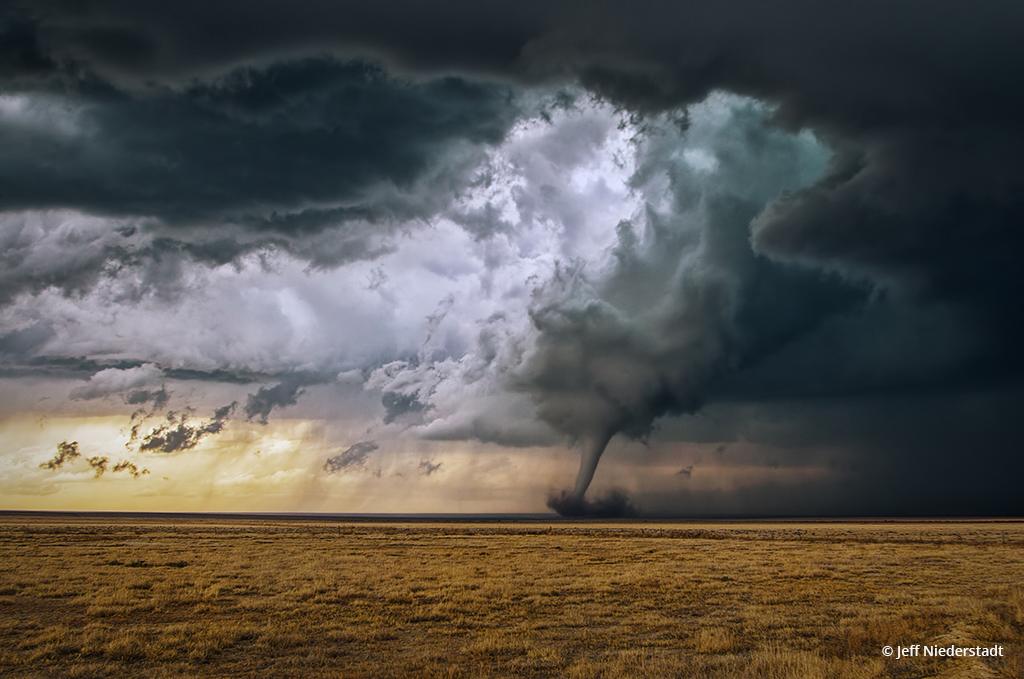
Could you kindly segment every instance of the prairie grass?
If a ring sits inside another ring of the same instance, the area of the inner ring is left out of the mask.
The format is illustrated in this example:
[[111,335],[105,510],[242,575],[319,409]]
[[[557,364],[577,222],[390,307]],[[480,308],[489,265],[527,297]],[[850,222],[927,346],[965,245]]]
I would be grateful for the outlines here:
[[[562,677],[591,678],[648,677],[854,679],[877,677],[1024,677],[1024,522],[812,523],[553,523],[549,524],[421,523],[302,523],[294,521],[80,517],[0,515],[0,675],[7,677]],[[884,658],[883,645],[942,644],[1004,646],[1003,658]]]

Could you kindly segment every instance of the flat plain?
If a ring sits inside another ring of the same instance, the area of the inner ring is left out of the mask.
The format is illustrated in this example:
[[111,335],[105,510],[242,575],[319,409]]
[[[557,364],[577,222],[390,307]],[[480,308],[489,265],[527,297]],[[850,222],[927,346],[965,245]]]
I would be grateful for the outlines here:
[[[398,522],[279,520],[255,517],[105,516],[0,514],[0,675],[11,677],[719,677],[723,678],[1024,677],[1024,521],[815,522]],[[1002,658],[885,658],[881,648],[913,644],[1003,646]]]

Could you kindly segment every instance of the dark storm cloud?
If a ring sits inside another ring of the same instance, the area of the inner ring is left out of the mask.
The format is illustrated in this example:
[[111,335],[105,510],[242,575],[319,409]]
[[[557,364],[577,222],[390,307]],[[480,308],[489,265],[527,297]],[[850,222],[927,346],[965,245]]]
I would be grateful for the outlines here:
[[0,82],[22,76],[37,76],[51,72],[56,66],[55,62],[44,52],[39,43],[37,21],[33,20],[28,12],[9,9],[5,12],[0,12]]
[[[34,355],[41,345],[53,337],[55,332],[44,324],[38,324],[20,331],[13,331],[0,338],[0,377],[30,377],[86,379],[100,371],[112,368],[123,370],[139,367],[148,363],[140,360],[116,360],[45,355]],[[221,369],[203,370],[188,368],[161,368],[167,378],[184,381],[212,382],[244,385],[280,377],[279,375],[249,371],[244,369],[232,370]]]
[[137,390],[129,392],[124,396],[125,403],[129,405],[141,405],[152,402],[152,410],[155,411],[164,409],[169,401],[170,395],[164,387],[159,390]]
[[[969,8],[957,3],[762,3],[657,2],[589,4],[584,10],[574,3],[446,3],[425,8],[414,2],[383,2],[343,8],[320,2],[289,3],[288,11],[231,3],[181,3],[157,9],[117,2],[93,3],[87,11],[69,12],[56,5],[22,20],[26,54],[46,54],[141,78],[187,76],[247,59],[266,59],[311,48],[376,54],[408,69],[439,73],[454,69],[524,78],[550,77],[579,78],[589,87],[629,107],[650,112],[698,101],[717,88],[750,95],[779,104],[777,119],[789,128],[812,127],[838,150],[833,168],[820,183],[782,198],[755,221],[754,245],[769,256],[913,277],[935,295],[998,293],[1001,300],[1020,293],[1021,279],[1007,272],[1021,214],[1024,136],[1018,129],[1024,101],[1016,82],[1024,57],[1016,47],[1024,8],[1005,2]],[[457,135],[492,141],[503,133],[502,97],[484,91],[451,93],[435,82],[402,96],[364,84],[373,78],[360,68],[314,62],[238,72],[217,83],[185,90],[178,101],[159,100],[159,107],[135,103],[142,119],[172,115],[187,122],[168,126],[170,136],[202,118],[215,135],[219,119],[229,119],[244,151],[219,154],[225,143],[204,134],[180,146],[180,167],[191,167],[189,151],[214,141],[209,153],[197,151],[195,181],[151,167],[141,174],[172,188],[145,198],[153,209],[168,214],[197,209],[244,212],[253,190],[223,192],[245,160],[261,170],[247,180],[264,193],[264,204],[357,191],[369,177],[387,176],[408,159],[394,149],[422,144],[419,122],[408,137],[399,135],[347,183],[346,164],[339,166],[342,191],[323,189],[324,179],[298,189],[288,160],[279,168],[266,167],[248,141],[253,122],[284,110],[295,120],[315,120],[331,109],[333,93],[350,88],[384,109],[408,105],[407,121],[443,122],[430,143],[445,138],[445,112],[459,111]],[[498,224],[484,212],[467,217],[468,228],[490,230]],[[364,161],[366,154],[338,143],[326,143],[323,151],[341,149]],[[156,128],[133,123],[112,141]],[[336,163],[307,150],[310,163]],[[288,148],[307,149],[299,132]],[[414,156],[409,171],[424,166],[424,156]],[[273,132],[257,138],[274,150]],[[171,207],[169,193],[190,198]],[[1015,331],[1020,318],[1005,321]]]
[[268,424],[268,417],[272,410],[295,405],[297,404],[298,398],[303,392],[303,387],[327,381],[334,376],[299,375],[290,376],[272,387],[262,387],[254,394],[249,394],[244,408],[247,421],[255,420],[259,423],[264,425]]
[[386,391],[382,397],[382,404],[385,408],[384,423],[389,424],[405,415],[420,413],[424,411],[426,407],[418,398],[416,394],[406,394],[390,391]]
[[[1019,386],[1010,388],[869,394],[852,397],[716,403],[697,415],[666,425],[686,430],[670,434],[691,441],[735,440],[755,451],[763,444],[772,450],[739,460],[733,448],[707,465],[694,468],[692,477],[675,491],[641,492],[634,498],[644,513],[665,515],[878,516],[1019,516],[1024,513],[1024,501],[1015,487],[1024,471],[1024,458],[1017,453],[1017,413],[1024,404],[1024,393]],[[745,479],[741,493],[731,487],[707,488],[697,480],[698,472],[712,473],[711,466],[727,472],[732,461],[770,471],[761,479]],[[805,476],[808,469],[816,471],[812,477]],[[787,469],[795,474],[785,479]]]
[[45,323],[38,323],[27,328],[14,330],[0,336],[0,355],[5,357],[30,355],[54,336],[54,330]]
[[179,368],[165,368],[164,372],[170,378],[181,380],[188,380],[242,384],[248,384],[263,379],[266,375],[243,371],[232,371],[220,369],[208,370],[202,370]]
[[343,452],[326,460],[324,470],[329,474],[344,472],[363,465],[368,455],[378,449],[377,444],[373,441],[362,441],[351,446]]
[[[931,295],[992,296],[990,320],[1017,334],[1023,321],[1004,304],[1022,291],[1009,253],[1019,249],[1013,226],[1024,213],[1020,195],[1024,139],[1016,126],[1024,107],[1015,79],[1024,58],[1015,47],[1022,8],[1003,3],[968,8],[951,3],[857,3],[856,7],[796,2],[771,3],[600,3],[581,10],[571,3],[446,3],[428,8],[402,1],[340,8],[323,2],[290,3],[287,10],[230,3],[180,3],[156,9],[119,2],[98,2],[75,12],[60,4],[27,4],[4,23],[12,37],[8,69],[47,74],[57,62],[140,80],[201,77],[247,60],[263,63],[312,50],[342,55],[375,55],[413,71],[438,74],[454,70],[527,78],[580,78],[587,86],[631,108],[652,112],[698,101],[715,88],[746,94],[778,104],[777,120],[785,126],[814,128],[837,152],[833,167],[821,182],[783,197],[754,221],[754,242],[760,253],[840,270],[909,278]],[[402,186],[426,172],[453,139],[492,143],[502,137],[513,114],[505,91],[448,78],[401,86],[372,67],[320,58],[238,68],[226,76],[174,89],[107,90],[78,113],[98,147],[30,134],[8,135],[5,167],[17,190],[8,191],[3,205],[71,205],[115,213],[156,214],[173,221],[215,214],[257,230],[297,234],[332,226],[432,211],[366,195],[383,179]],[[483,236],[501,228],[501,221],[484,208],[461,217],[468,229]],[[356,233],[338,261],[365,256],[366,240]],[[63,159],[56,173],[37,166],[48,155]],[[348,204],[316,207],[318,201]]]
[[582,466],[573,493],[582,499],[606,445],[616,433],[646,438],[657,418],[697,411],[724,377],[757,364],[831,317],[860,308],[866,297],[865,291],[837,278],[756,257],[749,244],[749,222],[782,188],[799,183],[805,164],[798,143],[780,131],[766,129],[755,108],[740,106],[731,111],[728,121],[706,139],[717,160],[716,181],[710,181],[678,150],[687,134],[671,116],[649,119],[633,183],[635,190],[661,196],[667,187],[670,203],[658,211],[651,204],[636,224],[624,220],[618,225],[611,272],[589,277],[581,266],[564,267],[535,292],[530,314],[538,339],[518,384],[537,399],[541,419],[581,444]]
[[192,423],[187,412],[179,414],[171,412],[166,415],[166,421],[146,434],[140,436],[141,421],[132,428],[131,441],[139,440],[138,448],[140,452],[154,452],[171,453],[194,449],[206,436],[218,434],[223,430],[226,421],[238,403],[231,403],[216,410],[210,420],[204,422]]
[[213,81],[178,89],[156,86],[138,91],[112,91],[99,95],[80,94],[65,101],[40,100],[20,104],[65,125],[37,127],[30,120],[10,115],[0,137],[4,150],[0,178],[6,189],[0,196],[0,210],[65,207],[111,215],[149,215],[173,223],[234,222],[254,230],[295,234],[317,232],[330,225],[407,219],[435,213],[447,197],[432,190],[416,196],[415,186],[445,162],[456,162],[458,142],[473,145],[500,142],[515,114],[508,89],[447,78],[420,83],[402,83],[367,64],[311,58],[266,66],[240,68]]
[[810,114],[820,121],[846,121],[864,127],[896,118],[921,123],[938,119],[964,119],[981,110],[1010,121],[1021,99],[1012,86],[1022,58],[1015,46],[1024,9],[1010,2],[968,7],[956,2],[906,2],[898,4],[875,0],[849,5],[786,0],[769,4],[751,1],[729,3],[648,1],[579,3],[565,1],[484,3],[461,0],[430,4],[398,0],[343,5],[317,0],[257,5],[230,0],[218,2],[184,2],[154,7],[119,0],[91,2],[86,8],[36,0],[10,17],[19,39],[11,62],[29,71],[37,64],[71,60],[110,73],[141,79],[186,78],[226,65],[312,51],[378,55],[408,69],[439,72],[466,71],[536,78],[555,74],[581,76],[594,87],[649,110],[700,100],[713,88],[785,100],[787,120]]
[[277,5],[253,5],[241,2],[183,3],[165,7],[142,7],[126,2],[91,3],[88,7],[73,7],[59,1],[23,3],[24,10],[12,19],[20,29],[22,48],[11,66],[26,71],[53,60],[90,64],[106,75],[143,79],[186,77],[218,65],[282,55],[333,50],[345,55],[386,57],[409,68],[454,69],[468,71],[503,71],[513,66],[521,56],[522,45],[550,22],[539,13],[549,8],[548,3],[483,4],[462,0],[431,6],[413,2],[351,3],[344,5],[318,0]]
[[[322,269],[378,257],[394,249],[389,240],[416,220],[428,220],[445,211],[461,190],[471,183],[485,147],[501,141],[520,110],[509,87],[444,76],[424,81],[399,80],[370,63],[319,56],[250,65],[172,85],[152,81],[124,89],[93,73],[93,62],[74,63],[37,81],[19,79],[0,90],[0,291],[0,304],[53,288],[68,296],[85,294],[106,279],[134,280],[133,289],[122,292],[126,302],[153,295],[169,301],[184,293],[187,264],[197,262],[212,267],[238,262],[245,257],[288,253]],[[35,32],[39,21],[7,21],[8,31]],[[91,46],[116,37],[101,30],[87,41]]]
[[[842,427],[849,451],[882,450],[899,459],[927,458],[952,474],[972,440],[983,441],[995,462],[1015,438],[1002,419],[984,436],[970,394],[991,393],[985,406],[1006,415],[1024,368],[1024,276],[1019,261],[1024,248],[1024,96],[1018,81],[1024,69],[1024,6],[1012,3],[893,2],[675,2],[359,3],[293,2],[285,6],[229,2],[141,4],[101,0],[82,7],[46,2],[25,3],[3,17],[0,73],[8,93],[0,142],[0,209],[67,207],[111,216],[160,218],[167,240],[137,245],[150,261],[175,252],[206,263],[225,263],[263,247],[280,247],[322,267],[376,256],[388,247],[378,236],[393,222],[441,214],[469,181],[481,147],[501,141],[520,112],[510,88],[575,81],[652,123],[637,134],[649,147],[633,181],[639,191],[665,175],[673,205],[620,225],[613,270],[603,277],[570,262],[539,288],[531,308],[537,348],[514,386],[536,398],[542,420],[584,445],[584,463],[573,497],[580,503],[603,448],[616,432],[642,437],[664,415],[694,412],[709,402],[754,401],[771,406],[789,399],[831,397],[871,420],[880,432]],[[54,286],[68,295],[89,288],[106,270],[139,256],[121,240],[138,237],[97,232],[67,248],[58,227],[27,234],[15,224],[6,231],[0,300]],[[773,128],[737,119],[734,138],[719,141],[714,181],[701,179],[678,158],[680,111],[717,90],[743,94],[773,105]],[[952,393],[944,415],[966,431],[957,446],[934,445],[926,417],[889,417],[885,399]],[[834,153],[823,176],[777,178],[791,149],[782,131],[812,130]],[[272,408],[294,404],[302,384],[286,381],[250,396],[245,414],[264,422]],[[509,231],[509,225],[491,205],[452,213],[478,241]],[[424,394],[384,389],[385,421],[431,408]],[[49,328],[41,326],[2,338],[15,351],[45,340]],[[216,236],[187,230],[206,222],[218,224]],[[856,399],[869,396],[878,407],[854,407]],[[359,59],[379,59],[393,76]],[[799,420],[809,436],[818,424]]]

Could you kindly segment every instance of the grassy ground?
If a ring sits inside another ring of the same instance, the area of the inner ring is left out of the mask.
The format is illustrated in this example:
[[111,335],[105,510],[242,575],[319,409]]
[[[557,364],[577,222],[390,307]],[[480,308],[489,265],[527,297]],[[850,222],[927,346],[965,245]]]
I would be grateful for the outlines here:
[[[0,676],[142,677],[291,676],[388,677],[837,677],[1024,677],[1024,523],[725,524],[359,524],[192,520],[179,522],[117,519],[0,517]],[[950,644],[1005,646],[1002,659],[884,658],[883,645]]]

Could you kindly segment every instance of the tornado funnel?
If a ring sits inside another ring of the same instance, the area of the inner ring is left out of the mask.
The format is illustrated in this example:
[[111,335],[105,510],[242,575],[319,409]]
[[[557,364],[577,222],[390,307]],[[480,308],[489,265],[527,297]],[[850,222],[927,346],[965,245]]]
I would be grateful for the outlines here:
[[579,471],[577,477],[572,495],[578,498],[583,498],[592,480],[601,456],[614,432],[609,430],[596,435],[584,437],[582,441],[582,451]]

